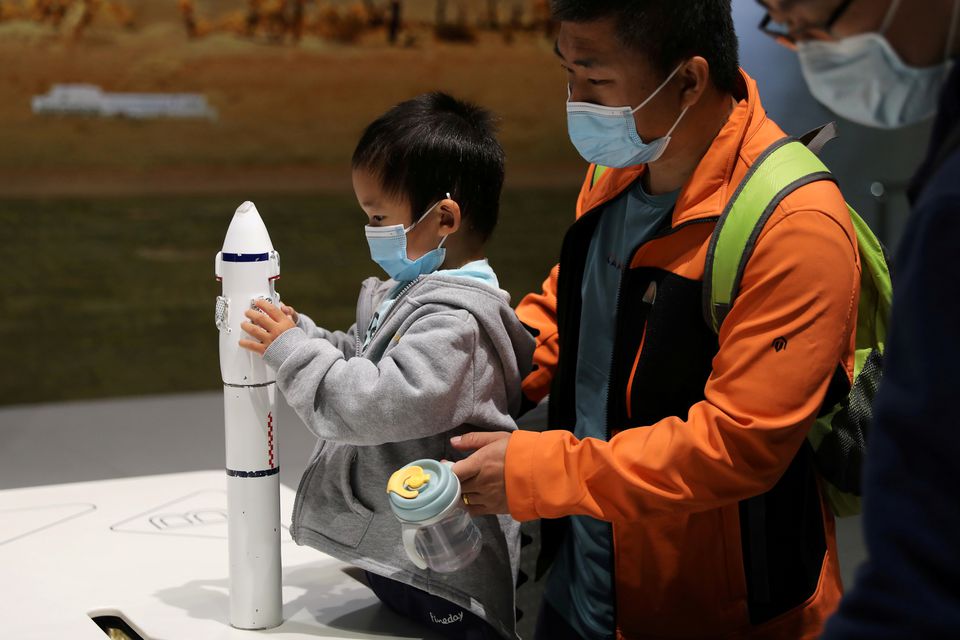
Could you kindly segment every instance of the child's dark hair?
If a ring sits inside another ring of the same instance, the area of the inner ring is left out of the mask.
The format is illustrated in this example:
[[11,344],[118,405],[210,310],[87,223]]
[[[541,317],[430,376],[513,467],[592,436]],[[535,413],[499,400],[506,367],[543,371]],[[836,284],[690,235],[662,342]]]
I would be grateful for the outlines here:
[[505,154],[495,135],[494,117],[489,111],[439,92],[425,94],[396,105],[366,128],[355,150],[352,161],[353,168],[366,170],[378,177],[382,188],[390,195],[404,197],[409,201],[414,218],[448,194],[460,205],[465,225],[482,240],[488,240],[497,223],[500,197],[504,179]]

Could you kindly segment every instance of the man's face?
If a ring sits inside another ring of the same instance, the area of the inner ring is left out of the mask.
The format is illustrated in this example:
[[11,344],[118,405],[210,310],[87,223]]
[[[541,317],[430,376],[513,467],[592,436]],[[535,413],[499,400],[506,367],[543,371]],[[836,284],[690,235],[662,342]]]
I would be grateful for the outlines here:
[[773,21],[784,26],[799,40],[809,39],[842,38],[879,29],[890,6],[892,0],[853,0],[847,3],[842,0],[764,0],[759,3],[766,7]]
[[[895,0],[763,0],[759,2],[768,10],[772,21],[784,27],[794,39],[800,41],[813,39],[836,40],[881,30]],[[902,0],[884,36],[905,63],[920,68],[933,66],[943,62],[953,6],[952,0],[926,0],[922,2]]]
[[[637,107],[653,94],[665,79],[642,54],[621,44],[615,32],[615,24],[611,18],[582,23],[562,22],[556,44],[556,52],[562,66],[567,73],[571,102],[584,102],[611,107]],[[645,141],[661,137],[667,133],[681,113],[680,91],[672,90],[672,81],[649,103],[634,115],[637,131]]]

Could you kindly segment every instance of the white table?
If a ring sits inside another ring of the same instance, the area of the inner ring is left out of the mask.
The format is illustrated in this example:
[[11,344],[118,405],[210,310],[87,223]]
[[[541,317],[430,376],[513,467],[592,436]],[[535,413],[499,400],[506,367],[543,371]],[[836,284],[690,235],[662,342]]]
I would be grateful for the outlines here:
[[281,485],[284,623],[278,628],[261,632],[236,630],[229,626],[225,474],[220,470],[58,485],[0,491],[0,637],[15,640],[49,639],[102,640],[106,637],[90,616],[113,615],[121,617],[146,640],[198,640],[245,639],[268,635],[270,639],[424,637],[423,632],[383,606],[347,565],[309,548],[297,546],[290,538],[287,528],[295,492]]

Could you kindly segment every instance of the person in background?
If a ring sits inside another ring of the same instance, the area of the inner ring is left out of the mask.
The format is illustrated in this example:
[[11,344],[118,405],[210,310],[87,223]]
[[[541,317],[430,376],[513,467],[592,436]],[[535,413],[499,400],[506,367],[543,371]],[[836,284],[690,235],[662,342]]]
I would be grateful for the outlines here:
[[960,267],[956,257],[960,243],[960,72],[955,63],[960,47],[960,0],[842,0],[766,0],[767,15],[760,27],[799,55],[805,79],[815,97],[844,118],[882,129],[894,129],[936,117],[929,149],[908,190],[913,212],[894,262],[894,304],[885,360],[885,374],[874,406],[874,423],[868,439],[864,484],[863,527],[869,558],[826,629],[824,638],[960,638],[960,477],[956,470],[960,452],[956,399],[960,384]]

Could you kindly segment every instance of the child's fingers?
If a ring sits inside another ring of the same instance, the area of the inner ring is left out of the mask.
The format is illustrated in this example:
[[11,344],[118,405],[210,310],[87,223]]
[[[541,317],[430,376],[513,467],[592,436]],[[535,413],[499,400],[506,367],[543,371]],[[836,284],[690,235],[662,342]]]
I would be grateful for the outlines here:
[[285,314],[278,308],[269,301],[264,299],[257,299],[255,302],[256,306],[276,322],[278,322],[283,319]]
[[258,326],[248,322],[241,323],[241,329],[253,337],[261,341],[261,342],[270,339],[270,333],[264,329]]
[[243,339],[239,341],[239,345],[243,348],[252,351],[261,355],[265,352],[266,348],[262,343],[256,342],[249,340]]
[[264,328],[269,329],[273,327],[276,323],[271,318],[264,313],[251,309],[246,310],[244,315],[249,319],[251,323]]

